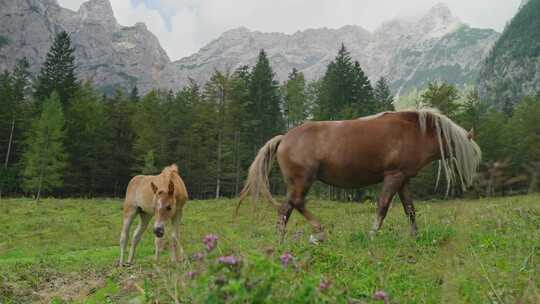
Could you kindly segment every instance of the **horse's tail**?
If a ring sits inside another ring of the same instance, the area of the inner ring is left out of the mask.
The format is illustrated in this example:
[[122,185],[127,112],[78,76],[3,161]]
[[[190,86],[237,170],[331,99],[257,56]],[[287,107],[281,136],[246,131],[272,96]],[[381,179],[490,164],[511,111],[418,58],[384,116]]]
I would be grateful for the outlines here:
[[268,177],[270,173],[274,159],[276,155],[277,149],[284,135],[278,135],[267,142],[259,151],[249,169],[248,176],[244,187],[240,195],[235,214],[237,214],[242,203],[248,195],[251,195],[253,204],[255,205],[261,195],[271,203],[276,209],[279,205],[272,196],[269,189],[269,182]]

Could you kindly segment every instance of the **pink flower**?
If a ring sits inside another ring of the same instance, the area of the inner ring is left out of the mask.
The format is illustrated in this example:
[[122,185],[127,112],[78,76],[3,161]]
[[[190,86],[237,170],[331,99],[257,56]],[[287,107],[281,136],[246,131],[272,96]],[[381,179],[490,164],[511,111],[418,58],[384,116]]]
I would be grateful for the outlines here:
[[319,290],[321,291],[325,291],[326,290],[331,286],[331,282],[330,281],[325,279],[321,279],[319,286]]
[[286,252],[280,256],[280,260],[282,265],[285,267],[287,267],[291,261],[292,261],[294,257],[288,252]]
[[216,247],[218,238],[216,235],[212,234],[207,234],[203,240],[203,244],[204,243],[208,252],[210,252]]
[[190,279],[194,279],[198,274],[198,272],[194,271],[190,271],[187,273],[187,277]]
[[218,258],[218,261],[223,264],[225,265],[232,266],[238,265],[240,263],[240,259],[234,256],[235,255],[232,255],[228,256],[222,256]]
[[380,291],[376,291],[373,295],[373,299],[381,301],[380,300],[384,301],[385,304],[389,303],[389,297],[387,293],[381,290]]

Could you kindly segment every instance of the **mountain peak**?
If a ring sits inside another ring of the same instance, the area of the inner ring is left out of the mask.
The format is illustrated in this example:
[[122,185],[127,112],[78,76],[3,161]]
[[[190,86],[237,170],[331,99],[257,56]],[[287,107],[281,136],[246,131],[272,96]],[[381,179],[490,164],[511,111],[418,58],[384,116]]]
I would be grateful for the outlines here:
[[117,25],[113,10],[109,0],[90,0],[83,3],[79,9],[78,13],[83,21],[104,24],[107,26],[113,27]]

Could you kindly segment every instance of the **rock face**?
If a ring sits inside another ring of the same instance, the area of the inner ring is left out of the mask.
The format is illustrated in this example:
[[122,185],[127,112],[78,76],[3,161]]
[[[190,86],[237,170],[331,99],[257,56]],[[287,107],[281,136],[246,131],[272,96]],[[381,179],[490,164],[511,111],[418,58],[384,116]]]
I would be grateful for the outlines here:
[[540,94],[540,88],[540,0],[529,0],[523,2],[520,10],[508,25],[484,62],[480,71],[478,86],[480,97],[494,107],[500,109],[510,109],[525,96]]
[[382,76],[388,78],[394,91],[402,93],[433,80],[445,80],[458,85],[473,83],[478,73],[479,65],[499,35],[496,31],[470,28],[455,17],[445,5],[439,4],[419,18],[390,20],[371,33],[359,26],[347,26],[337,29],[320,28],[300,31],[290,35],[281,33],[264,33],[243,28],[227,31],[192,55],[174,62],[170,61],[155,37],[141,24],[131,27],[125,27],[117,24],[108,0],[89,0],[76,13],[60,7],[55,0],[0,0],[0,69],[11,68],[17,58],[24,56],[29,58],[34,72],[38,70],[55,33],[61,30],[69,31],[75,44],[79,75],[85,79],[92,79],[95,84],[109,91],[117,84],[129,89],[136,84],[143,93],[153,87],[178,89],[188,83],[190,77],[201,83],[209,79],[214,69],[233,70],[243,65],[255,64],[260,48],[266,50],[278,80],[284,81],[293,67],[305,73],[307,79],[315,79],[323,76],[327,65],[335,56],[341,44],[345,44],[354,59],[358,60],[372,81]]
[[471,28],[452,15],[449,9],[443,4],[438,4],[418,19],[394,19],[383,24],[372,33],[359,26],[347,26],[337,29],[313,29],[297,32],[291,35],[279,33],[263,33],[242,28],[238,28],[227,32],[201,49],[198,53],[173,63],[165,69],[162,85],[169,87],[176,87],[184,85],[190,77],[202,82],[208,79],[214,69],[234,69],[242,65],[255,63],[260,48],[265,48],[278,79],[284,81],[293,67],[304,73],[308,79],[315,79],[323,76],[327,65],[335,56],[343,41],[354,59],[358,60],[372,82],[382,76],[386,77],[395,91],[403,93],[412,88],[421,86],[432,80],[444,80],[457,85],[472,84],[476,79],[480,64],[499,35],[496,31]]
[[105,91],[111,91],[118,84],[128,89],[136,84],[143,91],[159,85],[158,81],[160,73],[171,62],[154,35],[141,23],[128,27],[117,25],[109,0],[91,0],[83,4],[77,12],[60,7],[55,0],[0,0],[0,41],[6,41],[0,47],[0,70],[11,69],[17,60],[25,56],[30,61],[32,72],[38,72],[53,39],[58,32],[64,30],[71,34],[73,45],[76,51],[77,74],[83,79],[91,80]]

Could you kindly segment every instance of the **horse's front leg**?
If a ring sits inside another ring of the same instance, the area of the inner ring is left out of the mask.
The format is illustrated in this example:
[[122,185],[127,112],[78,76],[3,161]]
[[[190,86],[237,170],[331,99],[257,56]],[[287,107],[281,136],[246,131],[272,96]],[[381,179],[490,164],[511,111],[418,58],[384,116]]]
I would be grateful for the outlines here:
[[172,220],[171,246],[171,260],[174,262],[178,262],[180,261],[179,254],[179,250],[178,250],[180,247],[180,255],[184,254],[183,253],[181,249],[180,240],[179,227],[182,215],[182,207],[180,207],[176,212],[175,216]]
[[376,232],[380,230],[382,226],[391,202],[393,198],[396,193],[402,186],[405,180],[405,176],[401,172],[398,172],[385,176],[381,193],[380,197],[378,201],[378,208],[377,215],[374,221],[373,227],[369,234],[372,236],[374,236]]
[[415,209],[413,203],[412,194],[409,188],[407,183],[402,186],[398,193],[403,205],[404,210],[409,219],[411,227],[411,235],[416,238],[417,233],[416,216]]

